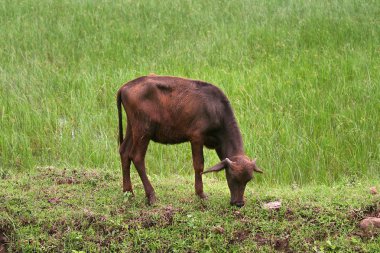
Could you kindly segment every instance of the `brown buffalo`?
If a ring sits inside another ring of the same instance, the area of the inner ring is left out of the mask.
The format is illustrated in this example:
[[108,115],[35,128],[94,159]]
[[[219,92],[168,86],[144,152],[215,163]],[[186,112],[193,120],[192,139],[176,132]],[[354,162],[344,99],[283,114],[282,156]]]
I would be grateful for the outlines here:
[[[250,160],[244,153],[242,137],[229,101],[220,89],[206,82],[176,77],[150,75],[137,78],[127,83],[120,88],[117,94],[117,100],[119,123],[120,152],[123,176],[123,191],[133,192],[130,177],[130,163],[133,162],[142,181],[149,205],[154,203],[156,199],[154,190],[146,174],[146,170],[144,161],[148,145],[150,140],[165,144],[175,144],[189,141],[191,144],[193,164],[195,172],[195,192],[201,199],[206,197],[203,191],[202,174],[210,172],[225,170],[228,185],[231,195],[230,203],[239,207],[244,205],[244,192],[247,182],[251,180],[254,171],[262,172],[256,165],[256,160]],[[221,162],[203,172],[204,167],[203,146],[211,149],[215,149]],[[121,103],[123,104],[127,117],[126,139],[123,139]]]

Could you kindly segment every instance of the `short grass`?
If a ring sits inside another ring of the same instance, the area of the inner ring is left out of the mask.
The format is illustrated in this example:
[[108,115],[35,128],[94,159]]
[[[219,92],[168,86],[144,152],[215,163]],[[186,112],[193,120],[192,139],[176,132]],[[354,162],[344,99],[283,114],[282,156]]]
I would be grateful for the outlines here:
[[[348,181],[331,187],[314,185],[305,187],[295,185],[287,187],[272,187],[249,184],[246,194],[247,202],[244,208],[229,207],[229,195],[226,182],[206,177],[205,184],[209,199],[200,201],[193,192],[193,178],[186,176],[156,177],[152,178],[159,200],[154,206],[146,207],[142,184],[133,174],[136,197],[121,194],[121,176],[96,169],[72,169],[49,167],[41,167],[31,173],[15,174],[8,174],[0,182],[0,189],[7,189],[0,192],[0,248],[5,247],[10,252],[204,252],[380,252],[380,231],[364,232],[358,228],[359,221],[369,215],[380,215],[380,195],[371,195],[369,189],[373,186],[380,188],[379,181]],[[263,208],[263,203],[280,200],[282,205],[278,211],[270,211]]]
[[[117,124],[115,94],[118,88],[127,81],[150,72],[166,75],[176,75],[209,81],[223,89],[231,101],[243,135],[247,155],[258,158],[260,165],[267,173],[257,181],[267,185],[278,184],[330,183],[358,177],[370,178],[379,174],[380,106],[380,1],[254,1],[250,0],[216,1],[138,1],[66,0],[20,1],[2,0],[0,7],[0,172],[19,170],[28,173],[35,165],[48,164],[57,166],[94,167],[114,171],[120,171],[117,144]],[[150,175],[162,176],[174,174],[192,175],[189,144],[167,147],[154,144],[149,147],[147,162]],[[206,167],[218,162],[214,152],[206,152]]]

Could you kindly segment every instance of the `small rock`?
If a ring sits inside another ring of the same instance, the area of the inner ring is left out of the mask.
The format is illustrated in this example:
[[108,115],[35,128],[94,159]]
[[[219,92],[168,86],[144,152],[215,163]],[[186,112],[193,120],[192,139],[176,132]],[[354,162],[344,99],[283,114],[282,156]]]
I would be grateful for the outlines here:
[[48,202],[52,204],[56,204],[61,202],[62,201],[58,198],[50,198],[52,199],[48,199]]
[[281,201],[273,201],[275,202],[271,202],[264,204],[264,208],[267,209],[274,209],[276,210],[280,208],[281,206]]
[[380,218],[376,217],[367,217],[360,222],[359,226],[362,230],[367,231],[376,228],[376,229],[380,229]]
[[375,186],[374,186],[370,188],[370,192],[372,195],[376,195],[378,193],[377,190]]
[[107,219],[107,217],[105,216],[100,216],[99,220],[102,222],[105,222]]

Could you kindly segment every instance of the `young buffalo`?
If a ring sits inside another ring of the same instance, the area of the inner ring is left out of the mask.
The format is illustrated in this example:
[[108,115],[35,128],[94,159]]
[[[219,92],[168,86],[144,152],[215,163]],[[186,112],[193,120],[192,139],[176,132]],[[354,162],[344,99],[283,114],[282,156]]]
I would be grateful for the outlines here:
[[[149,204],[154,203],[156,199],[154,190],[146,174],[146,170],[144,161],[148,145],[150,140],[165,144],[175,144],[189,141],[191,144],[193,164],[195,172],[195,192],[201,198],[207,197],[203,191],[202,174],[225,170],[228,185],[231,195],[230,203],[240,207],[244,205],[244,192],[247,182],[251,180],[254,172],[262,172],[256,165],[256,160],[251,160],[244,154],[242,138],[229,101],[220,89],[206,82],[176,77],[151,75],[138,78],[127,83],[120,88],[117,94],[117,100],[119,123],[120,152],[123,176],[123,191],[133,192],[130,177],[130,163],[133,162],[142,181]],[[203,172],[204,167],[203,146],[211,149],[215,149],[221,162]],[[123,104],[127,117],[126,139],[123,139],[121,103]]]

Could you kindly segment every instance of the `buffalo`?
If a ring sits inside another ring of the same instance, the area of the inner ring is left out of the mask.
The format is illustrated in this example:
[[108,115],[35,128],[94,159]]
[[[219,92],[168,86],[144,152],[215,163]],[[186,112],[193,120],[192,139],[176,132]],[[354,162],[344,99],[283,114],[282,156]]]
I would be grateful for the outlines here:
[[[191,144],[193,166],[195,173],[195,192],[201,198],[206,198],[203,188],[202,174],[224,170],[231,196],[230,204],[240,207],[244,205],[244,193],[246,185],[253,177],[253,172],[263,172],[256,164],[256,159],[252,160],[245,155],[241,133],[229,101],[222,91],[212,84],[202,81],[177,77],[149,75],[137,78],[123,85],[117,92],[117,101],[119,124],[119,139],[120,145],[119,150],[121,158],[123,181],[123,191],[133,193],[130,175],[130,166],[132,160],[142,181],[147,199],[149,204],[153,204],[156,200],[155,192],[146,174],[145,157],[150,140],[164,144],[176,144],[186,142]],[[203,146],[215,150],[220,159],[219,163],[204,171],[204,165]],[[127,118],[126,135],[123,139],[123,130],[121,105],[123,105]]]

